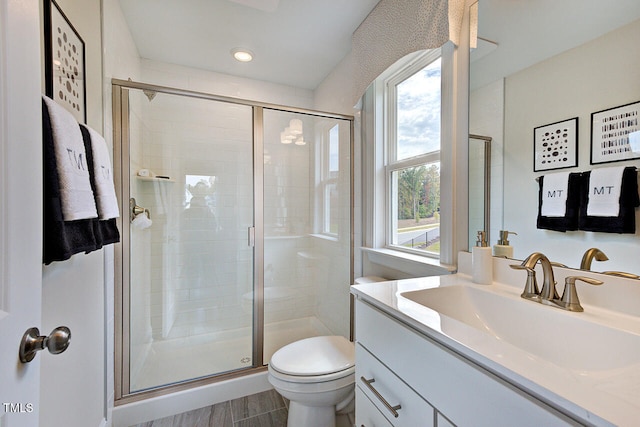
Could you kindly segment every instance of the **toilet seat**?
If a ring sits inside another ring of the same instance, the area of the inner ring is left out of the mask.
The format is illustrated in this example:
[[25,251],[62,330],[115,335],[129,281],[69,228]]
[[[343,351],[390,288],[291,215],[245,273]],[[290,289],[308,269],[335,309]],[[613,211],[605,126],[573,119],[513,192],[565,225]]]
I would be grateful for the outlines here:
[[322,336],[303,339],[283,347],[274,353],[269,364],[269,371],[275,377],[283,381],[302,383],[315,383],[332,381],[353,375],[355,371],[355,349],[353,344],[344,337],[340,336]]
[[309,384],[316,383],[339,382],[337,381],[345,378],[347,382],[355,382],[355,366],[331,374],[323,375],[306,376],[298,375],[290,375],[282,373],[277,370],[273,366],[269,365],[268,370],[270,375],[274,378],[281,381],[300,384],[307,383]]
[[326,427],[336,425],[336,413],[352,413],[355,394],[355,345],[342,336],[322,336],[300,340],[285,346],[274,353],[268,367],[268,380],[277,392],[289,401],[289,409],[287,419],[287,426]]

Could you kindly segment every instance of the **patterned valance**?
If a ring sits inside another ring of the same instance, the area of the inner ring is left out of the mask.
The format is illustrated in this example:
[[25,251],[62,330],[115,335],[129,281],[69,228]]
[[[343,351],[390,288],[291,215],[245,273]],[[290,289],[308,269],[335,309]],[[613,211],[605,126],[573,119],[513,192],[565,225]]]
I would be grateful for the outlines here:
[[465,0],[381,0],[352,35],[352,63],[354,74],[354,104],[359,99],[373,80],[399,59],[410,53],[427,49],[440,47],[449,40],[458,45],[464,10]]

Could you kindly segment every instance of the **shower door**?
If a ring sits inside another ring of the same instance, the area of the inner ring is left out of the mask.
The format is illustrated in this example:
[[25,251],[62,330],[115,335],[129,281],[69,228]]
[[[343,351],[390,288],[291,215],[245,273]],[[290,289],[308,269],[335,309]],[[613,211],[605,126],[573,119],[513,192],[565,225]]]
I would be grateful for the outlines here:
[[134,82],[114,81],[114,170],[124,211],[119,223],[123,242],[115,250],[116,313],[115,330],[116,400],[132,400],[264,370],[273,353],[291,341],[318,335],[349,335],[351,319],[349,289],[353,276],[353,182],[352,177],[353,117],[290,108]]
[[267,364],[274,352],[293,341],[320,335],[338,335],[349,336],[350,315],[349,285],[351,281],[351,131],[352,123],[348,119],[264,108],[263,126],[264,152],[263,164],[264,184],[263,233],[264,237],[263,280],[264,321],[263,360]]
[[123,261],[123,275],[128,276],[129,290],[125,287],[123,332],[123,388],[131,393],[254,366],[253,298],[254,250],[250,237],[254,222],[253,107],[182,95],[135,89],[123,89],[121,98],[123,185],[123,206],[130,206],[130,215],[122,221],[123,247],[128,249],[129,262]]

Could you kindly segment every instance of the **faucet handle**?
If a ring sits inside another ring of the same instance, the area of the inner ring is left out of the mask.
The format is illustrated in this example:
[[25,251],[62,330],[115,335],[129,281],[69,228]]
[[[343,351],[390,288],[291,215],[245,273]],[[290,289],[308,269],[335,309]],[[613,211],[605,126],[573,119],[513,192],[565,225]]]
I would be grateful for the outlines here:
[[640,276],[630,273],[619,271],[605,271],[601,274],[609,275],[626,278],[633,279],[640,279]]
[[570,268],[566,265],[558,262],[551,262],[551,264],[553,267]]
[[582,281],[589,284],[594,285],[600,285],[604,283],[603,281],[584,276],[567,276],[565,280],[565,284],[575,284],[576,279],[577,280]]
[[565,288],[561,300],[554,302],[563,308],[570,311],[580,312],[584,311],[583,307],[580,304],[575,285],[575,281],[579,280],[592,285],[599,285],[603,284],[603,281],[584,276],[568,276],[565,280]]
[[541,300],[540,299],[535,270],[526,266],[519,264],[511,264],[510,267],[517,270],[527,270],[527,279],[524,290],[521,295],[522,298],[537,301]]

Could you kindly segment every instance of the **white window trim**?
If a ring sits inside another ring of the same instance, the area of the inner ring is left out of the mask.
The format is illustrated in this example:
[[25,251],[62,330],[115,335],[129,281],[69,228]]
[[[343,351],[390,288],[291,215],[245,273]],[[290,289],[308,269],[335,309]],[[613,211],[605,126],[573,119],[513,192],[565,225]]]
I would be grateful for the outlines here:
[[[385,204],[385,248],[392,251],[396,251],[439,260],[439,254],[425,251],[402,247],[391,243],[394,239],[394,234],[398,231],[394,230],[394,206],[391,199],[393,192],[392,172],[404,169],[440,161],[440,150],[419,155],[397,161],[397,126],[391,125],[396,123],[397,92],[396,86],[411,77],[441,57],[441,49],[433,49],[426,52],[421,53],[412,58],[407,62],[396,63],[389,74],[381,77],[383,94],[383,109],[385,119],[383,123],[384,144]],[[441,81],[441,91],[443,86]]]
[[[363,231],[363,252],[371,254],[376,252],[378,258],[385,258],[388,262],[384,265],[401,271],[406,262],[417,262],[415,255],[402,252],[395,247],[387,247],[386,241],[389,212],[386,208],[387,193],[386,178],[386,151],[382,142],[386,136],[384,123],[388,123],[384,111],[384,87],[383,80],[387,79],[407,64],[415,64],[425,53],[409,55],[394,65],[370,86],[363,100],[363,174],[363,223],[365,227]],[[465,151],[456,140],[459,126],[454,115],[460,113],[459,90],[468,90],[455,71],[460,66],[456,49],[450,42],[441,47],[442,67],[441,83],[442,91],[441,140],[440,161],[442,170],[441,179],[441,219],[440,223],[442,239],[439,260],[422,256],[433,266],[433,262],[442,266],[441,273],[454,272],[459,244],[455,229],[460,229],[466,239],[467,230],[461,221],[465,207],[457,204],[454,210],[454,202],[461,202],[462,196],[456,192],[467,176],[456,177],[456,168],[466,168],[466,165],[457,165],[456,158]],[[394,260],[402,257],[406,261],[399,263]],[[393,250],[393,256],[388,255]]]

